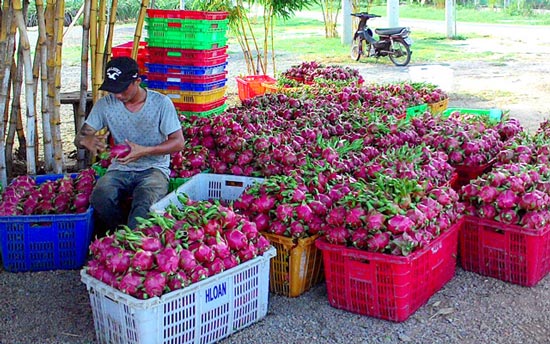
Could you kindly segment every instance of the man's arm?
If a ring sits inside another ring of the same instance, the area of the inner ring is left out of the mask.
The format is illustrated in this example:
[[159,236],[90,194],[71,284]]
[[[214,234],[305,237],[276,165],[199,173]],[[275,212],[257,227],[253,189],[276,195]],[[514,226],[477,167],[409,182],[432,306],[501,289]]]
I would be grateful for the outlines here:
[[89,125],[85,123],[82,127],[77,134],[75,138],[74,143],[78,148],[85,148],[89,150],[94,157],[99,152],[105,150],[106,146],[106,140],[109,134],[108,132],[104,134],[98,134],[98,131],[93,128]]
[[123,158],[118,158],[118,162],[125,164],[136,160],[142,157],[150,155],[161,155],[173,153],[183,150],[185,146],[185,142],[182,130],[180,129],[167,136],[167,140],[160,144],[155,146],[148,147],[139,145],[132,142],[126,140],[126,144],[127,144],[131,147],[131,151],[129,155]]

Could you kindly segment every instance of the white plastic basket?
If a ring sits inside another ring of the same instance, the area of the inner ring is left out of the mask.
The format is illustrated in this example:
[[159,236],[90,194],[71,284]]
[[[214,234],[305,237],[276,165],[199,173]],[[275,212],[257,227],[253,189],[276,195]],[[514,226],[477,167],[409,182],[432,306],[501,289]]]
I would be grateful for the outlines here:
[[192,200],[200,201],[212,199],[226,201],[232,201],[238,198],[247,187],[255,183],[263,183],[264,179],[260,178],[219,174],[214,174],[202,173],[196,175],[150,207],[150,211],[162,214],[168,205],[173,204],[180,208],[182,206],[177,197],[182,194],[186,194]]
[[206,344],[216,342],[266,317],[268,305],[270,259],[276,255],[276,250],[272,247],[262,255],[228,270],[182,289],[157,297],[146,300],[140,300],[123,293],[88,275],[83,268],[81,272],[81,280],[86,284],[91,304],[98,343],[119,344],[123,343],[136,344],[160,343],[165,344]]

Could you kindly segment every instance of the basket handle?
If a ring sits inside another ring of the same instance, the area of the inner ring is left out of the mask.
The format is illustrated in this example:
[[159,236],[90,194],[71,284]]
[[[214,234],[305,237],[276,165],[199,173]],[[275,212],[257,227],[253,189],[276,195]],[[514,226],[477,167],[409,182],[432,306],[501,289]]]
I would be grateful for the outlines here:
[[34,228],[32,229],[47,228],[52,228],[53,224],[53,222],[51,221],[34,221],[30,223],[29,222],[29,227]]
[[171,22],[173,21],[168,21],[168,23],[167,23],[169,28],[181,28],[182,25],[181,22],[175,21]]

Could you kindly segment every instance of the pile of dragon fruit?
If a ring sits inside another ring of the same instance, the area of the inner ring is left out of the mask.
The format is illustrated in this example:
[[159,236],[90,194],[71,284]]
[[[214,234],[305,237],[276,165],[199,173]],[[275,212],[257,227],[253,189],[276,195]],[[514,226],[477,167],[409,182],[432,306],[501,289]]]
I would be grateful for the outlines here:
[[125,226],[112,234],[94,240],[90,246],[92,258],[86,266],[87,274],[123,292],[140,299],[145,299],[162,295],[168,292],[180,289],[252,259],[266,252],[270,246],[269,241],[259,233],[254,222],[249,221],[245,216],[236,213],[231,209],[220,204],[206,201],[192,201],[187,199],[182,203],[186,206],[181,210],[174,207],[168,207],[164,215],[155,215],[148,219],[142,219],[137,228],[131,229]]
[[96,179],[95,172],[92,168],[83,170],[74,178],[68,175],[58,179],[52,180],[47,180],[41,184],[37,184],[34,178],[25,175],[16,177],[12,181],[5,189],[1,196],[0,207],[0,216],[31,215],[81,213],[86,212],[89,207],[89,201]]
[[493,220],[506,224],[521,226],[526,229],[541,230],[547,227],[550,223],[550,169],[547,164],[540,164],[514,163],[510,164],[502,164],[494,168],[489,172],[473,180],[469,184],[462,187],[461,196],[465,203],[465,213],[471,215],[486,219]]
[[345,66],[327,65],[314,61],[309,62],[303,62],[297,65],[291,67],[281,74],[283,78],[297,81],[301,83],[309,84],[313,84],[321,80],[322,82],[331,81],[342,81],[363,83],[363,79],[358,70]]
[[[312,62],[299,65],[283,74],[290,78],[335,83],[329,86],[312,85],[297,93],[271,93],[246,100],[220,114],[209,117],[189,116],[181,119],[187,147],[171,156],[171,177],[187,178],[207,170],[213,173],[264,178],[262,183],[251,185],[233,202],[185,200],[183,209],[169,207],[164,215],[153,214],[136,228],[121,228],[91,244],[93,257],[86,269],[91,276],[140,299],[157,296],[201,280],[262,254],[270,244],[260,233],[265,232],[297,239],[318,236],[332,244],[385,254],[406,256],[427,246],[466,214],[517,225],[530,229],[539,229],[547,224],[550,175],[547,171],[550,124],[543,125],[534,135],[525,132],[518,121],[505,116],[497,123],[486,121],[479,116],[445,118],[428,112],[406,119],[407,108],[444,99],[448,96],[435,86],[423,83],[368,84],[358,85],[355,71],[332,69]],[[487,172],[460,188],[455,184],[457,173],[469,169]],[[127,148],[118,146],[113,153],[105,154],[104,168]],[[342,87],[340,77],[351,82]]]
[[463,187],[460,191],[461,198],[465,204],[466,214],[500,222],[505,224],[522,226],[522,228],[534,230],[542,230],[550,226],[550,170],[547,165],[550,160],[550,134],[548,130],[550,122],[544,120],[535,133],[521,132],[515,135],[510,135],[511,140],[507,140],[493,160],[492,169]]

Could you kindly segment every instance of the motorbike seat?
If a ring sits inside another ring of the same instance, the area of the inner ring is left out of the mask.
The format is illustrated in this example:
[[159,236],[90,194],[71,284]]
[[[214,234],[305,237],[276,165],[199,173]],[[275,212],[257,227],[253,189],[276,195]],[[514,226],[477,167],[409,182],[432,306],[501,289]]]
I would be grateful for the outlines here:
[[401,33],[402,31],[408,29],[405,27],[395,27],[393,28],[379,28],[375,29],[376,34],[380,35],[385,36],[393,35]]

